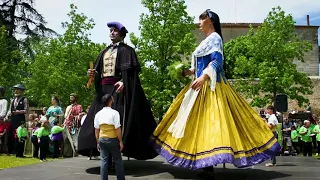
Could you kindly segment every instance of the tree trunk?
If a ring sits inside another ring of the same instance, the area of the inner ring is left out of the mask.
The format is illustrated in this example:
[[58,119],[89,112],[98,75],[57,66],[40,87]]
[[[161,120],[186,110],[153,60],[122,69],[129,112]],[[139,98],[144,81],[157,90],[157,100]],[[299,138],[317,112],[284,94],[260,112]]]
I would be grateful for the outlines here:
[[277,94],[276,89],[276,85],[274,84],[273,96],[273,100],[272,100],[274,108],[274,113],[276,113],[276,96]]
[[15,28],[15,12],[17,4],[17,0],[13,0],[13,3],[11,8],[10,9],[10,13],[9,30],[8,28],[9,34],[9,38],[12,38],[13,36],[13,35]]

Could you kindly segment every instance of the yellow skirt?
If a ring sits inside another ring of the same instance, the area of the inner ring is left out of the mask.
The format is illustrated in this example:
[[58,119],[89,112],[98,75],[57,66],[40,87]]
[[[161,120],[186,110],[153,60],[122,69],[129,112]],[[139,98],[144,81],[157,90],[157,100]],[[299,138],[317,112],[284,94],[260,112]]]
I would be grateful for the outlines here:
[[151,138],[151,142],[157,152],[167,160],[171,164],[175,166],[193,169],[198,169],[224,163],[230,163],[239,168],[250,166],[260,163],[269,159],[277,153],[280,149],[280,145],[273,133],[266,124],[252,108],[230,85],[222,80],[221,82],[217,82],[215,91],[211,90],[208,82],[205,83],[200,91],[188,117],[183,138],[174,138],[168,129],[175,119],[179,111],[180,106],[184,98],[184,94],[189,90],[191,83],[180,92],[154,132]]

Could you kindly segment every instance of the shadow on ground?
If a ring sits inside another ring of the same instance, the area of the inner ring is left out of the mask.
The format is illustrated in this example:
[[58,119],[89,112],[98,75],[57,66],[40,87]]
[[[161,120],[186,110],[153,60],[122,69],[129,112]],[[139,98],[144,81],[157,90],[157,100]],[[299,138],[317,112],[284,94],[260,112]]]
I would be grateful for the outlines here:
[[276,166],[283,167],[293,167],[298,165],[292,164],[281,164]]
[[[138,161],[134,160],[132,161],[123,161],[125,169],[126,176],[139,177],[144,177],[159,174],[157,178],[164,179],[172,179],[173,177],[176,179],[203,179],[199,177],[199,173],[203,171],[199,170],[195,171],[176,167],[157,161]],[[232,179],[241,180],[270,180],[279,178],[290,177],[291,175],[283,173],[272,171],[267,171],[259,169],[231,169],[215,168],[215,180],[234,180]],[[100,174],[100,167],[94,167],[86,170],[87,173],[92,174]],[[109,172],[110,175],[115,175],[115,172]],[[295,166],[293,165],[287,164],[287,166]],[[208,179],[213,179],[212,177]]]

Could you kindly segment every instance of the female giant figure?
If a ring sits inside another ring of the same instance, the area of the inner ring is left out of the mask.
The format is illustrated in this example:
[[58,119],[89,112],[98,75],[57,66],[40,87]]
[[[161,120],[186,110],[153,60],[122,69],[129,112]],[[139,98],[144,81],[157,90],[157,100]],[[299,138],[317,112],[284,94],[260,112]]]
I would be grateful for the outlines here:
[[185,71],[185,74],[190,75],[194,74],[196,78],[192,83],[184,88],[178,95],[153,134],[151,141],[156,151],[166,159],[170,164],[181,167],[193,169],[206,169],[218,164],[226,163],[230,163],[237,167],[245,167],[254,165],[260,163],[269,159],[280,150],[280,146],[273,134],[266,124],[250,106],[232,87],[225,78],[223,71],[223,43],[219,17],[213,11],[207,10],[199,16],[200,22],[200,29],[205,33],[206,37],[196,49],[193,54],[192,66],[191,70]]

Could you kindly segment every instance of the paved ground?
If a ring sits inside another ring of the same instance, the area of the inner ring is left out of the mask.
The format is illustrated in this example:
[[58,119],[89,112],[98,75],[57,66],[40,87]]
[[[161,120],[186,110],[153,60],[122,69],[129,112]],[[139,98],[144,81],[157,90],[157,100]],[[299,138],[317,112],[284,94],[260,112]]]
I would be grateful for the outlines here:
[[[265,167],[264,164],[258,165],[251,169],[236,169],[232,166],[227,164],[226,169],[223,169],[221,165],[215,168],[216,176],[216,180],[274,180],[313,180],[320,179],[320,175],[319,171],[320,167],[320,162],[314,158],[304,157],[288,157],[278,157],[278,165],[275,167]],[[76,158],[64,159],[40,164],[10,169],[0,170],[0,179],[3,180],[100,180],[99,171],[99,160],[93,160],[89,161],[84,157],[78,157]],[[140,161],[132,160],[128,161],[125,157],[124,164],[127,179],[157,179],[199,179],[198,176],[199,171],[194,171],[174,167],[165,163],[161,157],[157,157],[151,161]],[[111,174],[109,179],[116,179],[113,173]]]

